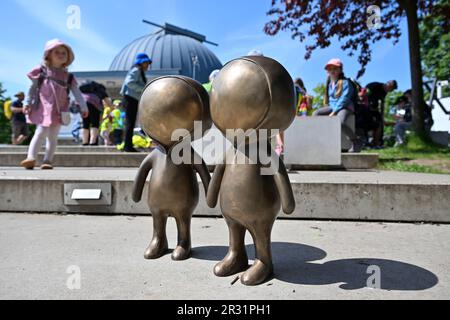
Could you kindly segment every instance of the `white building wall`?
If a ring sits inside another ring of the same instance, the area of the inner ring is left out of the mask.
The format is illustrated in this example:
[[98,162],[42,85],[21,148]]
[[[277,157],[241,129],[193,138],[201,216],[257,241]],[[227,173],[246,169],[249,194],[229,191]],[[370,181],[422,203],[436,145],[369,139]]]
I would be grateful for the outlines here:
[[[441,132],[446,131],[450,133],[450,115],[446,115],[441,108],[435,101],[434,104],[434,108],[432,112],[433,116],[434,124],[432,128],[432,131],[436,131]],[[445,98],[440,100],[446,109],[450,111],[450,97]]]

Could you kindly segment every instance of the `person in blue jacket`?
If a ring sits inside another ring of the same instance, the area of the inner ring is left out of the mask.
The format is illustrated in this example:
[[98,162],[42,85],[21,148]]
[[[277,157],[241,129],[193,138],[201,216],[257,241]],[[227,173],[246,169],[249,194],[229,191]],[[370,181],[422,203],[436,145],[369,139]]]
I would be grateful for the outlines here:
[[314,116],[336,116],[340,118],[343,133],[349,137],[353,143],[353,145],[349,152],[360,152],[362,148],[362,143],[353,130],[345,124],[350,115],[354,114],[355,109],[354,98],[358,93],[349,79],[345,78],[343,70],[343,62],[339,59],[331,59],[327,64],[325,68],[328,75],[326,86],[326,91],[324,99],[324,103],[325,107],[321,108],[314,112]]
[[121,90],[121,94],[124,98],[125,102],[126,117],[125,130],[125,143],[124,152],[138,152],[134,149],[132,141],[138,110],[139,101],[142,93],[147,83],[146,73],[152,64],[152,61],[146,53],[139,53],[132,68],[128,73]]

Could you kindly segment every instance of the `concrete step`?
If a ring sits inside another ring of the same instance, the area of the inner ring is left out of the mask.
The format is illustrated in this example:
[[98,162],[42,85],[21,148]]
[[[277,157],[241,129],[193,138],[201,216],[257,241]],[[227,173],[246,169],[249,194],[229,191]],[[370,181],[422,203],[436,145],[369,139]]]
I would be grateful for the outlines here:
[[[450,194],[450,175],[438,175],[392,172],[379,171],[367,172],[356,172],[303,171],[290,174],[297,205],[294,215],[288,216],[283,214],[279,217],[288,218],[339,220],[431,222],[450,223],[450,198],[445,195]],[[7,212],[111,214],[122,214],[137,215],[150,214],[145,201],[137,204],[131,200],[132,185],[137,169],[83,168],[60,168],[53,171],[36,170],[32,171],[10,168],[0,168],[0,212]],[[92,201],[86,201],[71,205],[66,201],[72,194],[69,190],[72,184],[80,184],[79,189],[94,189],[102,187],[105,191],[101,202],[98,206]],[[221,216],[219,208],[211,209],[206,206],[203,188],[200,188],[200,201],[195,216]]]
[[[91,146],[85,147],[77,145],[69,146],[60,145],[56,148],[58,153],[90,153],[94,152],[95,153],[102,153],[119,152],[116,147],[96,146]],[[0,145],[0,153],[21,153],[25,154],[28,150],[29,146],[20,146]],[[42,150],[44,152],[44,146]]]
[[80,144],[79,142],[74,141],[74,139],[72,138],[60,138],[58,139],[58,143],[59,145],[70,146],[76,146]]
[[367,170],[376,169],[378,165],[379,161],[379,154],[363,153],[342,153],[341,158],[342,164],[338,166],[334,165],[298,165],[294,164],[290,165],[286,165],[292,170],[338,170],[342,169],[349,170]]
[[[107,153],[103,152],[59,152],[54,156],[53,165],[56,167],[68,168],[75,167],[80,167],[84,168],[97,167],[113,168],[117,167],[122,168],[138,168],[143,160],[145,159],[146,155],[145,153],[140,153],[130,154],[118,152],[111,152]],[[26,153],[22,152],[13,152],[1,153],[0,151],[0,164],[5,167],[15,167],[19,166],[20,162],[26,158]],[[44,154],[40,152],[37,163],[42,163]]]
[[[110,150],[107,152],[68,152],[63,148],[64,151],[58,151],[54,159],[54,166],[66,168],[75,167],[90,167],[127,168],[137,168],[144,159],[148,153],[137,153],[137,154],[118,152],[114,152]],[[354,154],[344,153],[342,156],[342,166],[328,166],[324,165],[320,166],[290,165],[289,167],[294,170],[332,170],[336,169],[359,170],[366,170],[376,168],[378,163],[378,154]],[[17,167],[21,161],[26,158],[26,152],[4,152],[0,149],[0,165],[4,167]],[[38,163],[42,162],[43,154],[39,154]]]

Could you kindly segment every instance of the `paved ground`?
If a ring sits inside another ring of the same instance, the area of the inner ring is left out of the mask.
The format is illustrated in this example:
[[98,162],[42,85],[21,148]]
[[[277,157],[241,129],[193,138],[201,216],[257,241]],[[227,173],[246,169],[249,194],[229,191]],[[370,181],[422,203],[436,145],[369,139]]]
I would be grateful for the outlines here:
[[[33,215],[0,213],[0,299],[212,299],[450,299],[450,226],[343,222],[324,222],[285,220],[277,221],[273,234],[273,246],[276,274],[274,279],[258,287],[245,287],[238,282],[232,285],[234,278],[216,278],[212,273],[213,265],[227,253],[227,230],[223,220],[199,218],[193,220],[194,257],[186,262],[171,262],[169,254],[158,261],[145,261],[142,256],[151,235],[151,217],[117,217]],[[81,290],[68,290],[67,281],[70,276],[67,272],[78,268],[81,273]],[[367,288],[368,279],[378,267],[381,273],[381,289]],[[175,241],[175,225],[172,220],[168,226],[169,241],[172,249]]]

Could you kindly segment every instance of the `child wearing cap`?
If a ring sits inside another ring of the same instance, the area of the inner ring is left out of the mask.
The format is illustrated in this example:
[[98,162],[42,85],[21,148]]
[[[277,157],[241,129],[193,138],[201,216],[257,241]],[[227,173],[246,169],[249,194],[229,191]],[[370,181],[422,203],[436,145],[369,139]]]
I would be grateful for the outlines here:
[[324,107],[318,110],[314,114],[314,116],[336,116],[340,118],[343,133],[349,137],[353,144],[350,152],[360,152],[362,148],[362,142],[356,135],[351,128],[347,126],[346,121],[350,115],[354,114],[355,107],[353,102],[355,97],[358,94],[348,78],[346,78],[343,71],[343,64],[341,60],[336,58],[330,60],[325,66],[328,76],[326,84],[326,91],[324,99]]
[[46,139],[45,157],[41,169],[46,170],[53,169],[52,162],[57,147],[58,137],[61,127],[67,119],[63,119],[69,111],[69,93],[71,92],[80,106],[83,118],[88,116],[88,109],[79,89],[75,78],[68,72],[68,68],[73,62],[75,58],[73,51],[70,46],[58,39],[54,39],[46,43],[43,61],[41,65],[33,69],[28,75],[32,83],[24,110],[28,122],[36,125],[37,127],[29,148],[27,159],[21,162],[21,166],[30,170],[35,168],[37,155]]
[[104,141],[106,146],[116,145],[121,143],[121,141],[118,141],[117,136],[118,135],[117,130],[122,131],[120,125],[121,112],[119,108],[121,102],[116,100],[111,107],[105,107],[102,119],[101,128],[100,126],[101,135]]

